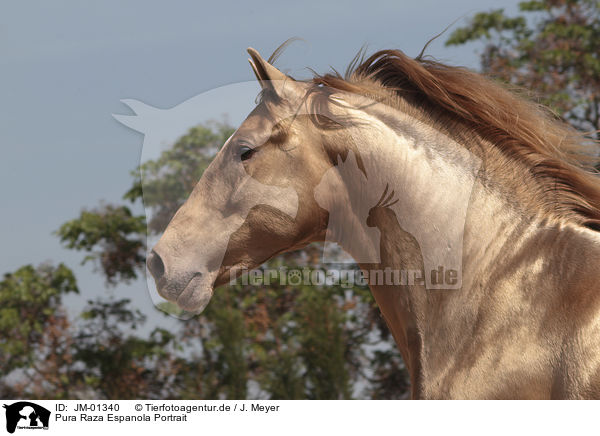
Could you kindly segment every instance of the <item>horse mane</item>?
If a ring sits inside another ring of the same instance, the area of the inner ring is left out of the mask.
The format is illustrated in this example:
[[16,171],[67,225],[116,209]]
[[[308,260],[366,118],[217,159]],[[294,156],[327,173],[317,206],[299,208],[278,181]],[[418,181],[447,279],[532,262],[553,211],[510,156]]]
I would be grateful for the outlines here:
[[593,142],[561,120],[548,109],[532,102],[484,76],[462,67],[449,66],[437,61],[420,57],[413,59],[398,50],[382,50],[365,59],[360,52],[350,64],[344,76],[336,72],[323,75],[315,75],[311,82],[318,88],[326,87],[382,100],[397,107],[403,102],[429,113],[434,117],[450,118],[487,141],[504,156],[524,163],[538,185],[540,194],[536,200],[543,209],[560,218],[564,218],[595,230],[600,230],[600,180],[593,168],[594,158],[588,147]]

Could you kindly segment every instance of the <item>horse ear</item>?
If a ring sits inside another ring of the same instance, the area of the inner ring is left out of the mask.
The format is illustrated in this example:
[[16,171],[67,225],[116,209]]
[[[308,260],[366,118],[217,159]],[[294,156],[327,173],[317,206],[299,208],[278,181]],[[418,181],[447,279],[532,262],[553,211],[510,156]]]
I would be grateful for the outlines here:
[[260,54],[256,50],[251,47],[248,47],[247,51],[251,57],[251,64],[254,63],[253,68],[256,75],[259,81],[266,81],[285,80],[290,78],[262,58]]
[[264,60],[256,50],[250,47],[247,51],[251,57],[249,60],[250,64],[257,79],[260,83],[263,89],[268,87],[274,91],[280,97],[284,97],[282,96],[284,84],[287,84],[295,82],[292,78],[283,73],[268,62]]
[[248,59],[250,65],[256,77],[256,78],[259,82],[261,81],[260,74],[257,69],[256,65],[254,63],[251,59]]

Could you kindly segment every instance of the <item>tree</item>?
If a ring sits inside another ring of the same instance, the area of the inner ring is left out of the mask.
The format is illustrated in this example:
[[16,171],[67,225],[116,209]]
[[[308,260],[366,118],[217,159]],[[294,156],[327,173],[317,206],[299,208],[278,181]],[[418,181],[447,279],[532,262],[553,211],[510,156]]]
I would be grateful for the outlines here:
[[476,14],[465,27],[455,30],[447,41],[446,45],[460,45],[473,41],[483,41],[485,45],[481,58],[482,71],[503,81],[531,91],[539,99],[579,130],[589,133],[590,137],[600,140],[600,2],[596,0],[535,0],[520,2],[519,7],[521,14],[515,17],[507,17],[501,9]]
[[35,268],[29,265],[5,275],[0,284],[0,395],[4,398],[51,398],[62,399],[85,398],[166,398],[176,396],[174,387],[181,358],[175,355],[174,335],[161,329],[155,329],[147,339],[130,333],[145,321],[140,313],[128,308],[128,300],[90,301],[79,321],[71,321],[61,301],[65,295],[79,293],[73,272],[62,263],[56,267],[45,264]]
[[[79,292],[73,273],[63,263],[55,267],[45,264],[36,268],[30,265],[22,267],[12,273],[5,274],[0,284],[0,369],[0,396],[4,398],[17,397],[24,393],[33,398],[38,396],[50,387],[58,398],[64,398],[71,393],[68,376],[68,367],[72,360],[72,355],[69,351],[72,340],[65,310],[62,306],[62,297],[67,294]],[[14,381],[9,382],[11,374]]]
[[144,216],[133,216],[129,208],[122,206],[105,205],[97,209],[82,211],[79,218],[71,220],[61,226],[57,233],[67,248],[86,251],[90,253],[84,259],[82,263],[89,261],[98,261],[108,284],[114,285],[120,281],[127,282],[138,277],[139,272],[143,271],[145,259],[145,242],[146,222]]
[[95,396],[104,399],[129,399],[142,398],[157,399],[168,398],[174,395],[173,381],[179,361],[175,354],[174,335],[164,329],[156,328],[150,333],[149,338],[143,338],[125,331],[135,330],[145,322],[145,317],[139,312],[128,308],[130,301],[126,299],[112,301],[89,301],[88,306],[81,315],[84,322],[77,333],[72,347],[74,359],[83,364],[72,371],[75,379],[84,381],[87,388],[94,392]]

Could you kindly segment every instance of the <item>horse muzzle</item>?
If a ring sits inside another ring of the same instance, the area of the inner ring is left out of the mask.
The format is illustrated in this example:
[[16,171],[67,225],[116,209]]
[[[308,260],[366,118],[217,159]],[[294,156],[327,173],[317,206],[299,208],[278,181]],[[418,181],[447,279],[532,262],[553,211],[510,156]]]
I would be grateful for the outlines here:
[[175,303],[182,309],[189,312],[199,313],[203,311],[208,304],[213,294],[215,280],[218,273],[202,272],[170,271],[163,258],[156,250],[152,250],[147,259],[146,264],[148,269],[155,281],[158,293],[167,300]]

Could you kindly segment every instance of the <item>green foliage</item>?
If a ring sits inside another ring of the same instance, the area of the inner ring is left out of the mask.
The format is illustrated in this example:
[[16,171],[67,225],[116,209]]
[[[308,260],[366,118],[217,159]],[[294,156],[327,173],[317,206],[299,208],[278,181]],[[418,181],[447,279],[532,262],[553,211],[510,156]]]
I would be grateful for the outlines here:
[[70,293],[79,293],[74,275],[65,265],[60,264],[56,267],[42,265],[36,268],[30,265],[25,266],[12,273],[5,274],[3,279],[0,283],[0,367],[5,374],[17,368],[27,367],[34,360],[41,347],[47,327],[60,309],[63,295]]
[[473,41],[482,41],[486,44],[481,56],[482,70],[508,83],[517,85],[531,92],[577,128],[588,133],[596,139],[600,139],[600,5],[597,0],[538,0],[521,2],[519,6],[522,15],[508,18],[501,9],[475,15],[467,26],[455,30],[447,41],[447,45],[458,45]]
[[325,291],[311,286],[305,286],[298,300],[298,318],[297,327],[298,339],[300,344],[299,353],[305,364],[306,371],[305,375],[310,389],[308,397],[316,399],[344,399],[351,398],[350,372],[346,365],[347,353],[351,352],[350,347],[355,347],[361,343],[348,344],[346,334],[348,333],[344,327],[345,315]]
[[463,44],[467,42],[484,38],[492,38],[492,31],[499,33],[506,31],[511,31],[519,35],[528,36],[531,32],[526,26],[526,21],[524,17],[509,18],[505,16],[502,9],[498,9],[487,13],[478,13],[473,17],[469,26],[455,30],[447,41],[446,45],[452,45]]
[[57,233],[61,241],[69,248],[91,253],[84,258],[83,263],[92,260],[98,261],[108,283],[113,285],[120,281],[127,281],[137,278],[139,272],[143,270],[143,266],[145,259],[145,240],[146,224],[144,216],[133,216],[130,210],[124,206],[117,206],[107,205],[97,209],[89,211],[83,209],[79,218],[69,221],[61,226]]
[[214,383],[222,386],[223,394],[228,398],[245,399],[247,394],[248,369],[245,354],[244,341],[246,337],[243,312],[236,306],[235,295],[231,289],[225,289],[216,300],[223,304],[213,305],[207,316],[207,320],[212,326],[212,335],[206,338],[203,343],[207,353],[211,355]]
[[138,311],[133,311],[128,308],[130,301],[126,299],[113,301],[89,301],[88,306],[81,315],[85,321],[75,338],[73,346],[74,359],[83,364],[80,369],[73,371],[72,377],[81,380],[101,398],[133,399],[138,398],[163,398],[169,394],[170,382],[173,370],[170,366],[176,360],[172,357],[175,336],[164,329],[155,329],[146,340],[130,333],[145,322],[145,317]]

